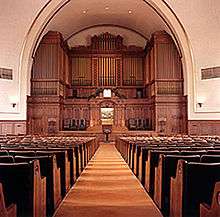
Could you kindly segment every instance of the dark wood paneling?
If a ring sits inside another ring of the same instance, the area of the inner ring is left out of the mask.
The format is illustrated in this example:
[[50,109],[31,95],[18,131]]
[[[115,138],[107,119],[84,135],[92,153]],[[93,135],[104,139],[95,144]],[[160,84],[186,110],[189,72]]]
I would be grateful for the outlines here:
[[192,135],[220,135],[220,120],[189,120],[188,123],[188,133]]
[[[154,33],[151,39],[145,49],[134,46],[125,47],[122,36],[116,36],[106,33],[91,38],[91,44],[87,46],[80,46],[69,49],[63,41],[61,34],[57,32],[49,32],[42,40],[37,50],[34,60],[31,83],[32,93],[28,100],[28,132],[44,134],[55,133],[63,129],[63,122],[67,119],[84,119],[90,130],[100,130],[100,106],[108,102],[103,98],[101,88],[109,88],[116,90],[115,96],[111,99],[115,109],[114,129],[123,131],[127,129],[125,126],[129,119],[148,119],[153,126],[151,127],[156,131],[162,133],[171,134],[186,133],[186,124],[187,116],[186,107],[187,101],[183,94],[183,80],[181,60],[172,38],[164,31]],[[99,95],[96,91],[100,91]]]
[[26,121],[24,120],[14,120],[8,121],[10,120],[0,120],[0,135],[13,135],[26,134]]
[[181,134],[187,132],[187,101],[183,94],[183,81],[182,66],[180,57],[173,41],[171,37],[164,31],[160,31],[153,34],[149,42],[146,47],[145,67],[145,71],[148,72],[145,77],[146,85],[146,95],[152,98],[153,109],[151,109],[152,115],[152,121],[156,131],[163,134]]
[[[52,133],[57,133],[60,129],[61,131],[61,122],[60,118],[62,117],[60,113],[61,113],[62,106],[62,99],[59,97],[54,96],[54,97],[50,96],[46,97],[42,96],[42,97],[37,96],[39,97],[30,97],[28,98],[27,125],[27,129],[28,133],[33,134],[41,134],[46,135]],[[51,124],[53,121],[53,131],[51,128]]]

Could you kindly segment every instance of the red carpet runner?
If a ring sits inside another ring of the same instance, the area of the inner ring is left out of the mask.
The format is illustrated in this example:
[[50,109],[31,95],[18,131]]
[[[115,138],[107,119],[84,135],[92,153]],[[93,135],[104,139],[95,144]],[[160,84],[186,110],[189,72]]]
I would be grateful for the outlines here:
[[56,217],[162,217],[159,211],[131,171],[116,149],[114,145],[107,145],[101,145],[95,155],[81,175],[77,182],[72,189],[59,208],[55,216]]

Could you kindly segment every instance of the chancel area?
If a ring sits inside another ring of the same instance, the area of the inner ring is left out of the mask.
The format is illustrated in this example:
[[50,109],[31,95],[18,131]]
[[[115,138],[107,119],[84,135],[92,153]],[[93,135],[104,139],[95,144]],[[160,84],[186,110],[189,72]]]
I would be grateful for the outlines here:
[[219,0],[81,0],[8,0],[0,2],[0,198],[0,217],[196,217],[220,217],[220,48],[220,5]]
[[89,38],[87,46],[81,46],[69,47],[63,40],[62,36],[59,32],[49,31],[42,39],[35,54],[31,77],[31,95],[28,99],[28,133],[33,134],[43,134],[78,135],[87,132],[87,134],[94,133],[99,134],[101,140],[102,126],[107,124],[111,127],[112,133],[112,140],[115,140],[115,136],[125,133],[144,134],[156,133],[167,134],[182,134],[186,133],[187,116],[186,111],[186,98],[183,91],[183,75],[181,59],[176,46],[171,36],[164,31],[158,31],[153,33],[149,41],[146,41],[145,48],[135,45],[125,46],[122,36],[105,32],[98,35],[93,35]]

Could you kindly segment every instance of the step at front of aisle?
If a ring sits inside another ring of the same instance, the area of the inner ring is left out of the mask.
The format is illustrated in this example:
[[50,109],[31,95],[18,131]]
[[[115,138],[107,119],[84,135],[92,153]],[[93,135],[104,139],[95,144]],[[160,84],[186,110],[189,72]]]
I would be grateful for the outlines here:
[[108,144],[102,144],[99,148],[94,156],[79,178],[76,183],[59,208],[54,217],[135,217],[162,217],[162,215],[145,191],[139,182],[116,149],[114,145]]

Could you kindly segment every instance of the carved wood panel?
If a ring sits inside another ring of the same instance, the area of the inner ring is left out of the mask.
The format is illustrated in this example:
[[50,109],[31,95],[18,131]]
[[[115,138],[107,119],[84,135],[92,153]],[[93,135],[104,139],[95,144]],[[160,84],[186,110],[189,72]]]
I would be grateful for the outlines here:
[[45,134],[49,132],[59,131],[63,129],[63,121],[66,119],[85,119],[89,126],[93,127],[100,125],[100,105],[95,101],[89,100],[91,95],[96,95],[97,89],[108,87],[109,88],[116,88],[118,92],[124,98],[115,100],[115,126],[123,128],[126,123],[129,119],[148,119],[152,124],[152,128],[161,133],[161,127],[164,127],[164,132],[171,134],[182,133],[186,132],[186,123],[187,117],[186,100],[183,95],[183,80],[181,60],[172,38],[166,32],[157,32],[153,34],[145,49],[134,46],[127,47],[123,45],[123,38],[106,33],[92,37],[90,45],[75,47],[70,49],[63,41],[61,34],[54,32],[49,32],[42,40],[37,50],[34,60],[31,84],[32,87],[31,96],[28,101],[28,127],[30,133],[38,133]]

